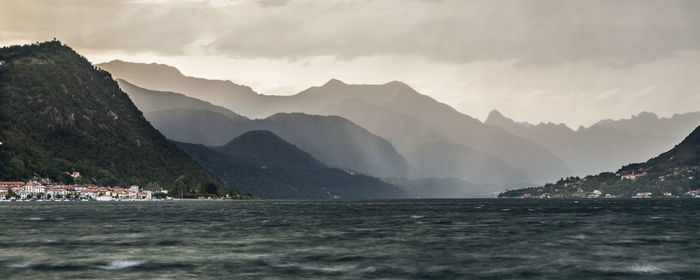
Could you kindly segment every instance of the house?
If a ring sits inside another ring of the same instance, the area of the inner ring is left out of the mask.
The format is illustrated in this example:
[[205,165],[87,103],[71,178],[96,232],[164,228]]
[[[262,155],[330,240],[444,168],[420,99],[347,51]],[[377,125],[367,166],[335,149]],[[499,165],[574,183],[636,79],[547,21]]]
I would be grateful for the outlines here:
[[23,186],[22,190],[27,194],[34,193],[44,193],[45,191],[45,187],[42,185],[36,184],[31,182]]
[[685,195],[694,198],[699,198],[700,196],[700,189],[695,189],[697,190],[691,190],[685,193]]
[[148,200],[152,199],[152,192],[150,191],[142,191],[138,193],[138,199],[144,199]]
[[632,198],[650,198],[652,197],[652,193],[650,192],[639,192],[632,196]]
[[5,64],[5,60],[0,60],[0,66],[4,65]]
[[629,173],[623,174],[621,176],[621,180],[635,180],[648,174],[646,172],[640,173],[635,174],[633,171],[633,173]]
[[602,194],[602,192],[598,190],[594,190],[594,191],[588,194],[587,197],[588,198],[599,198]]
[[19,187],[23,186],[25,184],[22,182],[0,182],[0,187],[6,187],[10,188]]

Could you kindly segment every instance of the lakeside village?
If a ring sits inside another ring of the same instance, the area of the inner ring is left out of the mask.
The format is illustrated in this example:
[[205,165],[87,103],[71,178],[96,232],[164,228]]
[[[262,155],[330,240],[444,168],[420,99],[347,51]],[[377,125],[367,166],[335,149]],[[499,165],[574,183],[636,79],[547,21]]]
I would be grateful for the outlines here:
[[155,193],[148,190],[143,190],[137,185],[130,186],[129,188],[96,186],[92,185],[64,185],[56,184],[46,185],[36,181],[29,182],[0,182],[0,202],[15,201],[73,201],[77,200],[88,201],[88,200],[101,201],[132,200],[152,200],[173,199],[167,196],[167,190]]

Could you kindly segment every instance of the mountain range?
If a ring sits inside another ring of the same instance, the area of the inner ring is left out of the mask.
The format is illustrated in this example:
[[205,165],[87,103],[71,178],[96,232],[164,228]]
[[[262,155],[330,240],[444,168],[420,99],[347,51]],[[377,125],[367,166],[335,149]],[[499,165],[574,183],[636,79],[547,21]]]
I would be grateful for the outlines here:
[[[332,80],[320,87],[313,87],[292,96],[270,96],[258,94],[248,87],[237,85],[231,82],[201,79],[184,76],[176,68],[158,64],[146,64],[112,61],[98,66],[109,71],[114,75],[138,86],[155,90],[176,92],[222,106],[244,116],[256,118],[264,118],[280,112],[287,112],[338,116],[346,119],[389,141],[408,161],[409,165],[421,167],[412,170],[409,177],[452,177],[479,183],[516,183],[539,182],[572,172],[563,161],[546,149],[524,138],[513,135],[499,128],[486,125],[473,118],[458,112],[449,106],[417,92],[402,82],[392,82],[381,85],[349,85],[337,80]],[[428,164],[441,156],[430,152],[451,154],[455,157],[470,157],[452,159],[460,167],[447,169]],[[470,172],[473,170],[486,170],[491,173]],[[286,140],[295,143],[280,133],[275,132]],[[516,178],[506,182],[500,178]],[[427,145],[440,148],[428,150]],[[319,156],[319,160],[326,162]]]
[[535,125],[524,122],[517,122],[504,116],[500,112],[493,110],[484,123],[499,127],[511,133],[530,140],[546,148],[567,162],[575,171],[575,175],[595,174],[607,170],[613,169],[627,163],[643,161],[671,148],[678,143],[700,123],[700,112],[694,112],[674,115],[668,118],[660,118],[653,113],[643,112],[628,119],[614,120],[602,120],[589,127],[579,127],[576,131],[563,124],[543,123]]
[[141,88],[122,80],[118,80],[120,85],[129,95],[137,106],[143,111],[146,118],[169,139],[182,142],[217,146],[225,144],[246,132],[253,130],[269,130],[289,142],[308,152],[316,158],[331,166],[381,177],[406,177],[411,170],[407,162],[393,147],[388,141],[377,136],[347,120],[336,116],[322,116],[299,113],[278,113],[263,119],[251,120],[226,109],[176,93],[155,91]]
[[[95,66],[59,41],[0,49],[0,107],[0,180],[24,180],[34,177],[47,177],[57,181],[119,185],[156,183],[171,188],[176,177],[187,178],[192,185],[214,183],[220,188],[233,189],[273,198],[330,199],[481,196],[510,187],[527,186],[561,178],[557,183],[533,188],[510,191],[504,195],[531,193],[585,194],[595,188],[622,195],[641,190],[653,190],[676,194],[696,187],[698,173],[698,128],[670,151],[643,163],[626,165],[615,173],[607,172],[582,178],[570,175],[591,174],[652,157],[677,143],[700,123],[700,113],[678,114],[665,119],[647,112],[621,120],[603,120],[591,126],[574,130],[562,124],[517,122],[494,110],[483,123],[427,96],[398,81],[375,85],[351,85],[335,79],[290,96],[259,95],[250,88],[227,81],[211,80],[184,76],[176,68],[160,64],[144,64],[115,61]],[[76,179],[68,175],[77,171],[83,175]]]

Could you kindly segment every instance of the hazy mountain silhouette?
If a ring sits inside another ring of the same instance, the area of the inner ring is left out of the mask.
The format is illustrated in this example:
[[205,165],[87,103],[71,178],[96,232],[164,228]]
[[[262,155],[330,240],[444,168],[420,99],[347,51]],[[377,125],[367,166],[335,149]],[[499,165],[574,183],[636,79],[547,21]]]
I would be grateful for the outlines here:
[[215,150],[230,156],[248,159],[255,162],[269,166],[278,166],[293,165],[300,168],[315,169],[326,167],[321,163],[310,155],[271,132],[266,130],[255,130],[247,132],[232,140],[222,147],[215,148]]
[[601,120],[592,126],[601,126],[622,129],[633,133],[641,137],[652,137],[662,139],[672,145],[679,142],[700,123],[700,112],[692,112],[681,114],[675,114],[669,118],[659,118],[656,114],[648,112],[642,112],[637,115],[635,115],[628,119],[612,120]]
[[[525,174],[530,180],[536,182],[570,172],[565,163],[545,149],[527,140],[510,134],[500,129],[487,126],[475,119],[460,113],[449,106],[417,92],[407,85],[396,81],[381,85],[349,85],[336,80],[332,80],[321,87],[313,87],[298,94],[301,104],[312,104],[319,109],[322,104],[331,104],[322,109],[322,113],[339,115],[369,129],[376,134],[396,143],[411,160],[411,164],[418,166],[428,165],[416,161],[422,158],[414,155],[419,146],[426,143],[440,142],[457,144],[490,154]],[[494,161],[472,162],[483,165],[482,169],[495,169],[499,166],[488,166]],[[464,171],[449,176],[476,181],[476,178],[464,178]],[[507,170],[503,170],[504,177],[511,177]],[[313,107],[301,109],[313,111]],[[462,159],[463,163],[471,159]],[[441,176],[436,173],[431,176]]]
[[587,128],[581,127],[577,130],[573,130],[562,124],[544,123],[533,125],[526,122],[516,122],[504,116],[499,112],[494,110],[489,115],[485,123],[491,125],[503,128],[511,133],[531,140],[547,148],[566,161],[575,171],[577,175],[592,174],[615,168],[629,162],[636,162],[643,161],[668,149],[680,141],[690,131],[700,123],[700,113],[677,114],[670,118],[659,118],[651,113],[642,113],[629,119],[617,120],[603,120]]
[[213,80],[184,76],[179,70],[174,67],[162,64],[150,64],[126,62],[119,60],[115,60],[106,63],[98,64],[97,66],[110,72],[114,77],[123,79],[141,87],[153,90],[175,92],[179,93],[228,108],[239,114],[253,118],[262,118],[281,111],[277,110],[265,110],[269,104],[268,99],[274,99],[274,96],[259,95],[249,87],[236,84],[229,81]]
[[209,148],[203,145],[176,142],[177,145],[227,183],[236,186],[239,191],[263,195],[268,198],[327,199],[335,198],[354,199],[383,198],[399,198],[406,197],[406,193],[397,187],[374,178],[359,174],[350,173],[339,169],[329,168],[308,154],[269,131],[248,131],[222,147]]
[[[174,68],[164,65],[131,63],[119,61],[98,65],[111,72],[117,77],[123,78],[140,86],[177,92],[217,104],[249,117],[260,118],[280,112],[301,112],[313,114],[336,115],[345,118],[394,143],[401,153],[412,159],[421,160],[412,155],[422,143],[443,142],[462,145],[491,155],[526,175],[531,181],[541,182],[572,173],[564,162],[546,149],[526,139],[511,134],[502,129],[485,125],[477,120],[458,112],[449,106],[417,92],[402,82],[392,82],[381,85],[349,85],[337,80],[332,80],[320,87],[312,87],[298,94],[290,96],[271,96],[259,95],[248,88],[225,81],[214,81],[184,76]],[[324,162],[323,158],[308,150],[315,156]],[[282,134],[278,133],[283,138],[296,144]],[[482,168],[497,168],[488,166]],[[410,162],[417,165],[423,164]]]
[[248,122],[249,127],[244,127],[239,130],[241,133],[250,130],[270,130],[287,141],[310,153],[316,158],[330,166],[353,170],[365,174],[381,177],[405,177],[410,171],[410,167],[402,155],[397,152],[390,142],[343,118],[335,116],[319,116],[300,113],[279,113],[266,118]]
[[132,100],[142,112],[148,112],[161,111],[175,109],[194,109],[205,110],[221,114],[234,121],[245,121],[249,119],[242,116],[228,109],[194,98],[177,93],[171,92],[162,92],[145,89],[132,84],[122,79],[117,79],[120,88],[127,93]]
[[169,139],[182,142],[202,144],[210,146],[218,146],[226,143],[235,137],[241,134],[241,127],[248,127],[247,121],[243,122],[237,122],[232,120],[224,115],[212,111],[196,109],[174,109],[165,111],[144,112],[143,114],[146,119],[165,136]]
[[123,88],[143,111],[146,118],[169,139],[181,142],[218,146],[226,144],[232,139],[250,130],[270,130],[287,141],[301,148],[328,165],[380,177],[400,177],[407,176],[411,169],[406,161],[393,147],[389,142],[343,118],[331,116],[317,116],[298,113],[279,113],[264,119],[250,120],[221,107],[176,93],[147,90],[126,82],[122,81]]

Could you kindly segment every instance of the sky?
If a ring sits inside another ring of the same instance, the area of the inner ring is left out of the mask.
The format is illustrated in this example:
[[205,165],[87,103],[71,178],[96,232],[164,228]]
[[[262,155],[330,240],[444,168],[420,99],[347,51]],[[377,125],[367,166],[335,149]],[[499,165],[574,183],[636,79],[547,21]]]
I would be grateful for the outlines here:
[[663,116],[700,110],[700,1],[602,0],[575,1],[561,0],[359,0],[353,1],[251,0],[3,0],[0,10],[0,45],[6,45],[59,39],[95,63],[118,59],[137,62],[156,62],[175,66],[187,75],[215,79],[224,79],[250,86],[261,94],[290,95],[337,77],[347,83],[378,84],[398,80],[466,114],[484,120],[493,108],[518,121],[565,123],[571,127],[587,126],[606,118],[626,118],[643,111],[651,111]]

